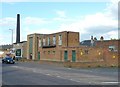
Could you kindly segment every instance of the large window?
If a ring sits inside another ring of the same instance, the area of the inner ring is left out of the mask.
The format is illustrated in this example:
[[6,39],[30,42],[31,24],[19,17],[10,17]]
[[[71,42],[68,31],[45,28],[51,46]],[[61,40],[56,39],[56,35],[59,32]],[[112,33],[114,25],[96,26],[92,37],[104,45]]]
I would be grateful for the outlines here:
[[50,45],[50,38],[48,36],[48,45]]
[[39,47],[41,47],[41,38],[39,41]]
[[59,35],[59,45],[62,45],[62,35]]
[[43,46],[45,46],[45,39],[43,39]]
[[32,53],[33,49],[33,38],[31,36],[29,39],[29,53]]
[[53,36],[53,45],[56,45],[56,38],[57,37]]

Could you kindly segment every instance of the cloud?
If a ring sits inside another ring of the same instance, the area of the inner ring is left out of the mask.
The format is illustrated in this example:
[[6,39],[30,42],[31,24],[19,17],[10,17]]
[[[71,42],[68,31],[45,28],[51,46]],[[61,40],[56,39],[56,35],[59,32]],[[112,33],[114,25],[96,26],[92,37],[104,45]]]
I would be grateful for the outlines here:
[[[0,33],[0,45],[11,44],[11,38],[10,38],[11,37],[10,34],[5,35],[4,33]],[[9,40],[7,40],[9,38]],[[5,40],[6,39],[6,40]]]
[[[82,19],[78,19],[66,18],[66,15],[64,11],[57,11],[58,17],[54,18],[53,19],[53,20],[58,21],[58,20],[64,22],[58,26],[54,31],[50,29],[45,28],[37,29],[36,28],[35,32],[40,33],[47,34],[63,31],[73,31],[80,32],[80,36],[81,36],[80,38],[81,40],[90,39],[91,34],[92,35],[97,37],[98,39],[100,36],[104,36],[106,38],[104,39],[109,39],[113,37],[114,38],[119,38],[117,37],[118,35],[117,31],[118,27],[118,20],[112,15],[111,15],[112,13],[108,15],[108,11],[110,12],[110,10],[107,10],[104,12],[97,12],[97,13],[84,16],[84,18]],[[40,18],[41,19],[37,18],[26,18],[28,22],[25,23],[30,24],[38,24],[45,23],[46,21]],[[72,21],[69,23],[65,23],[65,20],[66,21]],[[29,31],[29,33],[34,33],[33,31]],[[108,8],[107,6],[105,9]],[[111,6],[113,5],[108,5]],[[110,4],[112,4],[111,2]],[[112,10],[111,12],[113,12]]]
[[118,22],[117,24],[117,20],[112,19],[106,16],[102,13],[97,13],[92,15],[87,15],[83,20],[79,20],[70,24],[66,25],[67,24],[61,24],[60,29],[73,30],[73,29],[77,31],[79,31],[83,33],[85,33],[93,31],[93,33],[96,29],[98,33],[100,30],[105,30],[103,28],[105,27],[107,31],[107,26],[108,28],[109,26],[108,31],[112,28],[117,28]]
[[117,26],[117,20],[112,19],[112,17],[110,17],[103,13],[98,13],[91,15],[87,15],[84,20],[83,23],[84,25],[85,23],[86,27],[92,27],[94,24],[94,27],[99,25],[100,26]]
[[[29,27],[25,27],[23,31],[21,32],[25,34],[22,35],[26,35],[34,33],[47,34],[56,33],[51,30],[52,29],[46,28],[36,28],[34,32],[33,29]],[[56,30],[57,30],[57,29],[56,28]]]
[[42,18],[32,17],[27,17],[24,19],[24,23],[27,25],[32,25],[30,24],[34,25],[38,25],[48,23],[48,21],[46,21],[46,20]]
[[[11,44],[11,31],[9,29],[15,29],[16,27],[16,18],[8,17],[4,18],[1,18],[0,21],[0,44]],[[13,33],[14,35],[14,39],[15,37],[15,33]],[[12,31],[15,32],[14,30]],[[5,39],[6,39],[6,40],[5,41]]]
[[8,17],[0,19],[0,26],[10,26],[15,25],[16,21],[16,18]]
[[108,16],[111,16],[115,18],[118,18],[118,3],[120,0],[111,0],[111,1],[108,5],[107,3],[107,8],[106,6],[105,10]]
[[52,18],[53,21],[66,22],[71,22],[76,21],[76,19],[70,18],[67,16],[65,11],[58,10],[54,12],[58,15],[56,17]]
[[109,2],[109,6],[108,4],[107,6],[104,10],[104,12],[98,12],[94,14],[90,14],[85,16],[84,17],[82,20],[77,20],[76,18],[76,22],[71,23],[69,24],[65,24],[65,23],[60,25],[58,30],[62,30],[73,31],[81,32],[80,33],[82,40],[89,39],[91,38],[89,38],[91,35],[99,37],[102,35],[106,38],[104,39],[109,39],[113,37],[114,38],[118,38],[118,22],[117,15],[114,15],[114,12],[118,11],[116,10],[117,8],[113,6],[115,6],[119,3],[115,3],[113,0],[110,4]]
[[57,17],[53,18],[54,21],[66,21],[66,15],[65,11],[56,10],[58,11],[54,12],[57,14]]
[[53,18],[54,21],[66,21],[65,18],[55,17],[57,18]]
[[[30,27],[25,27],[24,30],[21,31],[21,35],[22,33],[21,37],[22,41],[26,41],[27,39],[27,35],[35,33],[46,34],[50,34],[54,32],[50,29],[48,28],[35,28],[33,32],[33,29]],[[54,34],[56,31],[55,29]]]
[[114,30],[116,31],[110,31],[104,34],[103,35],[108,38],[111,39],[116,39],[116,36],[118,39],[118,30]]
[[58,29],[60,31],[74,31],[82,33],[86,33],[86,30],[82,27],[84,26],[80,26],[81,20],[80,22],[76,22],[69,24],[61,24]]
[[73,22],[74,21],[75,23],[76,19],[70,18],[64,18],[60,17],[56,17],[51,20],[55,21],[62,22],[70,23],[68,22]]
[[62,18],[66,17],[65,11],[56,11],[56,14],[60,17],[64,17]]
[[[52,23],[55,25],[56,23],[56,21],[61,21],[61,24],[53,30],[53,29],[48,28],[37,26],[37,29],[35,25],[46,24],[51,22],[50,19],[39,18],[35,17],[27,17],[21,20],[22,21],[23,21],[21,25],[25,25],[20,28],[24,30],[21,30],[22,37],[21,40],[27,40],[27,35],[29,34],[36,33],[40,33],[47,34],[59,32],[64,31],[73,31],[80,32],[80,41],[88,39],[90,39],[91,34],[92,35],[98,37],[96,38],[100,38],[100,36],[104,36],[105,39],[118,38],[118,20],[117,9],[119,8],[115,7],[119,4],[113,1],[108,4],[107,5],[105,9],[103,11],[105,12],[98,12],[94,14],[90,14],[85,16],[81,19],[73,18],[67,18],[69,17],[65,15],[68,14],[64,11],[56,11],[57,16],[52,19]],[[8,18],[4,18],[0,19],[0,26],[15,26],[16,24],[16,18],[6,17]],[[30,26],[27,25],[31,25],[35,26],[35,28],[33,28]],[[1,42],[0,45],[4,40],[3,38]],[[5,35],[0,34],[2,35],[1,38]],[[80,16],[82,15],[77,15]]]

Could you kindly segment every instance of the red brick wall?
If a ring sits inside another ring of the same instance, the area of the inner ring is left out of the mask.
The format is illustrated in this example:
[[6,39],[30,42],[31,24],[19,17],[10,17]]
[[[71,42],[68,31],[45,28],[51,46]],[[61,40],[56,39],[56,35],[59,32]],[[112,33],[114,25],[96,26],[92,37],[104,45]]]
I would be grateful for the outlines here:
[[68,47],[70,47],[73,46],[71,47],[79,46],[79,33],[77,32],[69,32],[67,33],[68,35]]
[[113,45],[117,46],[115,47],[118,48],[118,44],[120,41],[120,40],[107,40],[103,41],[97,41],[96,44],[97,47],[107,47],[107,48],[112,45]]
[[[84,47],[76,48],[78,47],[74,48],[76,47],[73,47],[69,48],[64,48],[62,49],[67,49],[68,51],[68,57],[69,59],[68,60],[72,61],[72,50],[76,50],[76,60],[77,58],[76,62],[78,62],[76,64],[72,63],[73,64],[75,64],[72,66],[79,66],[80,65],[81,67],[81,64],[85,64],[86,64],[86,65],[84,66],[88,65],[87,66],[91,64],[91,66],[118,66],[118,53],[116,52],[111,52],[106,48],[98,48],[88,47]],[[88,50],[88,53],[85,53],[85,50]],[[78,65],[79,62],[80,64]],[[62,57],[64,57],[63,55]],[[87,64],[86,63],[89,63]],[[95,64],[97,65],[94,65]]]
[[[40,58],[41,60],[54,61],[64,61],[64,51],[68,51],[68,60],[70,60],[70,62],[72,62],[72,50],[75,50],[76,52],[76,61],[75,63],[70,63],[74,66],[84,66],[85,63],[85,66],[95,66],[93,67],[98,66],[117,66],[118,64],[118,60],[120,57],[118,55],[119,49],[120,50],[118,46],[118,41],[120,44],[120,39],[119,41],[115,40],[107,41],[102,41],[104,42],[99,41],[97,42],[95,47],[89,47],[79,46],[79,33],[77,32],[70,32],[64,31],[66,32],[61,32],[53,34],[45,35],[46,41],[46,45],[48,40],[47,38],[50,37],[50,42],[52,46],[53,41],[53,37],[55,34],[56,38],[56,47],[52,48],[43,48],[39,47],[38,51],[40,51]],[[110,52],[109,50],[109,46],[111,45],[115,45],[118,51],[118,52]],[[59,40],[58,42],[59,35],[62,35],[62,43],[61,47],[60,45],[58,45]]]

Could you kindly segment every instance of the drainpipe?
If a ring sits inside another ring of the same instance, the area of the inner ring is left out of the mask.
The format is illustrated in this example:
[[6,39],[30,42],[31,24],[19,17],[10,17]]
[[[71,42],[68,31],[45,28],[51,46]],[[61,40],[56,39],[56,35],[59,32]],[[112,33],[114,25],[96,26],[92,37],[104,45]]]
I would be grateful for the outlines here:
[[68,46],[68,36],[69,32],[67,32],[67,48]]

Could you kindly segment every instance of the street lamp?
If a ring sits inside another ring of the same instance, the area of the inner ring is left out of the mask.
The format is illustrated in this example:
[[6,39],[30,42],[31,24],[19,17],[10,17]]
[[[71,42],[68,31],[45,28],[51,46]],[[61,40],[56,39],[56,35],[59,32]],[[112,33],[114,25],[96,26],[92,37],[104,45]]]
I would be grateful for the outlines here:
[[8,29],[11,30],[12,33],[11,38],[12,48],[13,46],[13,29]]

